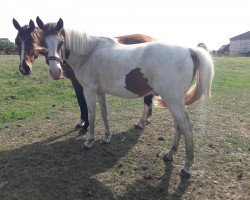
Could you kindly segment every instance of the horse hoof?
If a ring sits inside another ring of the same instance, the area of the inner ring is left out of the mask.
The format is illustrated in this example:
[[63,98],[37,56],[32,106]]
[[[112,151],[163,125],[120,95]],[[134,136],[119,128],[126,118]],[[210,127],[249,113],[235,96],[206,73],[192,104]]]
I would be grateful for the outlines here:
[[183,169],[180,171],[180,174],[181,178],[185,179],[189,179],[190,177],[190,173],[188,172]]
[[83,146],[84,151],[85,150],[89,150],[92,146],[92,144],[90,144],[86,142],[85,142]]
[[109,138],[105,139],[103,139],[101,140],[101,144],[109,144],[111,141],[111,139]]
[[168,161],[172,162],[173,161],[173,157],[174,156],[167,154],[163,156],[163,160],[166,161]]
[[82,147],[82,149],[86,151],[89,150],[90,150],[91,147],[87,146],[84,144]]
[[74,129],[77,130],[77,129],[81,129],[83,126],[79,124],[77,124]]
[[78,135],[82,135],[81,136],[86,134],[87,133],[87,129],[81,128],[80,129],[78,132]]
[[94,139],[88,139],[84,144],[84,149],[88,150],[89,149],[91,148],[94,143]]
[[138,130],[142,130],[144,128],[140,125],[136,124],[135,123],[134,128]]

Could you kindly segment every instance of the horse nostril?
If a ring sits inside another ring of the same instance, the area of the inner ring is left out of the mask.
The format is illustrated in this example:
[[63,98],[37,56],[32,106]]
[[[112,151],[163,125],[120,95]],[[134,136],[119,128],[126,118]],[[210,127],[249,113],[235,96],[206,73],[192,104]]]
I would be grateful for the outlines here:
[[31,73],[31,71],[29,69],[26,73],[26,75],[30,75]]
[[30,73],[30,67],[29,66],[25,64],[23,67],[24,70],[26,75],[29,75]]
[[19,71],[24,75],[30,75],[31,73],[30,69],[28,65],[24,64],[22,67],[20,64],[19,69]]
[[20,64],[19,69],[19,70],[24,76],[26,72],[25,71],[21,66]]

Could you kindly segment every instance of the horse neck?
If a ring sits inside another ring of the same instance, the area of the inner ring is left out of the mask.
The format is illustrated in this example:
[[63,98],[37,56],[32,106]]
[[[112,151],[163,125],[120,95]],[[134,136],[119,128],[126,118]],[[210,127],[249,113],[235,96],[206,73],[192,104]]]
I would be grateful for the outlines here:
[[80,32],[72,29],[64,28],[65,40],[65,48],[72,52],[73,52],[76,54],[82,55],[86,55],[93,51],[94,47],[95,49],[96,40],[92,37],[88,35],[84,32]]

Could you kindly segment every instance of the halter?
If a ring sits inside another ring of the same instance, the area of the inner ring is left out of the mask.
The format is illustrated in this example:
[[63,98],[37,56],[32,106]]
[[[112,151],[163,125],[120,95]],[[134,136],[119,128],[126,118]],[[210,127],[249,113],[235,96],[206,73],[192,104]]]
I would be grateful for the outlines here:
[[50,57],[46,57],[46,62],[49,66],[49,61],[54,60],[54,61],[58,61],[62,66],[63,62],[63,59],[60,58],[55,56],[48,56]]
[[60,53],[62,57],[62,58],[54,56],[51,56],[47,57],[46,55],[46,62],[49,66],[49,61],[53,60],[56,61],[58,61],[62,66],[64,59],[64,45],[60,48],[62,49],[63,47],[63,50],[61,50],[61,53]]

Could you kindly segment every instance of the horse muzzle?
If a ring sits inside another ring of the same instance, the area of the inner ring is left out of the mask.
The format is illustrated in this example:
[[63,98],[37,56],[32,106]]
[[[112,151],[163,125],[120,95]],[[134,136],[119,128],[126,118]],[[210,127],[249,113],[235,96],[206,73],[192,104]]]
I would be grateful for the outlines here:
[[53,60],[49,61],[50,70],[50,74],[53,79],[55,80],[59,80],[62,76],[62,72],[61,65],[57,62]]
[[31,68],[26,64],[22,64],[24,65],[19,65],[19,70],[22,74],[22,75],[26,76],[31,74]]
[[46,61],[50,68],[50,73],[51,77],[55,80],[59,80],[62,76],[63,72],[62,74],[62,69],[61,67],[63,60],[59,58],[52,56],[51,56],[47,58]]

